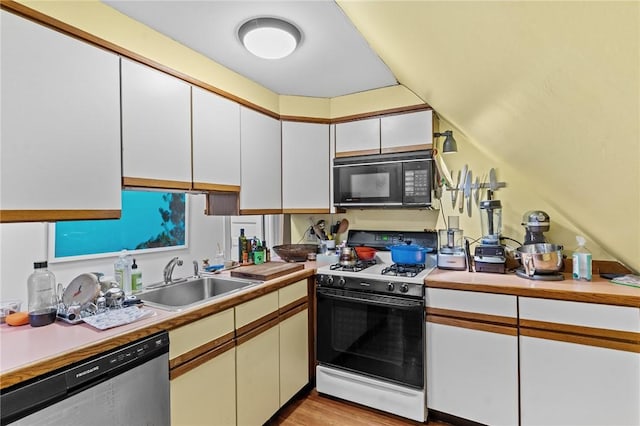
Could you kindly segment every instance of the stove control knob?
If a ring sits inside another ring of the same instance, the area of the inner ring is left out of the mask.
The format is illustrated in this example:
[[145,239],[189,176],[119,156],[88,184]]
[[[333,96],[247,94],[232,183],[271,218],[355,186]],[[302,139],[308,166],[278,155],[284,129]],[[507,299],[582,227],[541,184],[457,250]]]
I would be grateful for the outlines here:
[[327,276],[326,281],[327,285],[331,286],[332,285],[333,285],[334,280],[333,276]]
[[395,285],[391,282],[390,281],[387,285],[387,290],[391,292],[393,292],[395,289]]
[[343,287],[345,286],[346,281],[344,277],[340,277],[338,281],[338,284],[336,285]]
[[402,283],[404,284],[401,284],[400,291],[403,293],[407,293],[409,289],[409,287],[406,283]]

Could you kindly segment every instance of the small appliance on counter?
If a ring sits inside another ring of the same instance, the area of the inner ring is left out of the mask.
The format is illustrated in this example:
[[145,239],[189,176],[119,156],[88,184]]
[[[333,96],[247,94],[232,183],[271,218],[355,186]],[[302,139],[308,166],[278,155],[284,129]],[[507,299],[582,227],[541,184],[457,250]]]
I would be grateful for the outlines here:
[[438,269],[461,270],[465,270],[467,266],[466,261],[467,256],[463,244],[463,230],[459,228],[459,216],[448,216],[448,229],[439,230],[439,248],[437,262]]
[[550,227],[550,217],[546,212],[537,210],[529,211],[524,214],[522,224],[525,228],[525,235],[524,244],[548,243],[543,233],[549,231]]
[[533,280],[554,281],[564,280],[564,276],[561,272],[563,264],[562,246],[548,243],[544,233],[550,229],[550,217],[546,212],[537,210],[529,211],[524,214],[522,224],[525,228],[525,242],[518,250],[521,260],[522,266],[516,270],[516,275],[525,278]]
[[502,224],[502,208],[500,200],[484,200],[480,202],[481,229],[483,236],[479,245],[475,249],[474,256],[475,272],[506,273],[506,259],[505,248],[501,245],[500,240]]

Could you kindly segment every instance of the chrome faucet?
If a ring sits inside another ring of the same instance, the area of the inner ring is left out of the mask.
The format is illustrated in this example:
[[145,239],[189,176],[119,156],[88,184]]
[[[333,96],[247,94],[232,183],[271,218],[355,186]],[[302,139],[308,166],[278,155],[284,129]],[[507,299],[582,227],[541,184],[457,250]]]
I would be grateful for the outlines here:
[[178,266],[182,266],[183,262],[182,260],[177,257],[174,257],[169,261],[165,267],[163,272],[164,282],[166,284],[168,284],[172,282],[172,274],[174,269],[176,265]]
[[194,273],[194,277],[199,278],[199,267],[198,262],[199,261],[195,260],[193,262]]

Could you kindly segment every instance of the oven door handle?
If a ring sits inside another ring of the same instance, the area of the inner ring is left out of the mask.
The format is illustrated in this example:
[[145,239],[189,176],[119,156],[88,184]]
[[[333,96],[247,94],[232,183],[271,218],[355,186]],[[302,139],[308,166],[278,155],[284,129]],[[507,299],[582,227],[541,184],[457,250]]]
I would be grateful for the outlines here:
[[[329,299],[338,300],[385,307],[391,307],[406,310],[422,310],[424,307],[424,302],[421,300],[417,300],[401,299],[384,296],[371,295],[364,293],[349,293],[350,295],[341,295],[326,291],[318,290],[316,295]],[[356,296],[350,294],[358,294]]]

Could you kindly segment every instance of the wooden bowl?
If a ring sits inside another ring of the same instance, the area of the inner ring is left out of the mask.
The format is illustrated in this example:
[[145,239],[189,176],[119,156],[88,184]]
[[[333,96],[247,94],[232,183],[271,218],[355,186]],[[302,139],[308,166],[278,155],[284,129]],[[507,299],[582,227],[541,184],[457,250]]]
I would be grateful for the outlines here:
[[314,244],[286,244],[272,247],[275,253],[283,260],[287,262],[302,262],[306,261],[309,253],[316,253],[318,246]]

